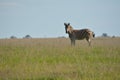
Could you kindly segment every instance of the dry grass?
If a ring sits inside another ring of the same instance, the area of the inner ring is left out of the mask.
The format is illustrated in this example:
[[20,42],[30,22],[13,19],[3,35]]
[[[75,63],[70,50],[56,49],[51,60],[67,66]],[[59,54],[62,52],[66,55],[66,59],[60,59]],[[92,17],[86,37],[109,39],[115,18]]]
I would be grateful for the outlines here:
[[25,79],[32,80],[78,80],[119,80],[120,78],[120,38],[98,38],[94,39],[92,43],[92,47],[89,47],[87,42],[85,40],[81,41],[77,41],[77,45],[75,47],[71,47],[70,42],[70,40],[65,38],[49,38],[47,39],[1,39],[0,42],[0,79],[3,80],[21,80]]

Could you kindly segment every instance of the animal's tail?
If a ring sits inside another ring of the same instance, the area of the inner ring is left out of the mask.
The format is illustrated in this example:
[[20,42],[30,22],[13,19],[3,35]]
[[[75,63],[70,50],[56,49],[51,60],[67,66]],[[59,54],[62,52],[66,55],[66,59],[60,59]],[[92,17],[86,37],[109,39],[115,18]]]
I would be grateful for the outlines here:
[[93,37],[95,37],[95,33],[93,32],[92,31]]

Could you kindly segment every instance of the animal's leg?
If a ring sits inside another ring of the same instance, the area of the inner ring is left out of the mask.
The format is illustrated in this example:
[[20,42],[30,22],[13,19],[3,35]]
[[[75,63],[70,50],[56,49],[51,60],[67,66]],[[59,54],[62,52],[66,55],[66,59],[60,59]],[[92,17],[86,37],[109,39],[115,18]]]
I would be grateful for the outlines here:
[[91,46],[91,41],[92,40],[88,39],[89,46]]
[[75,47],[75,40],[73,40],[73,44]]
[[71,40],[71,45],[75,46],[75,40]]
[[91,42],[90,38],[86,38],[87,42],[88,42],[89,46],[91,46]]

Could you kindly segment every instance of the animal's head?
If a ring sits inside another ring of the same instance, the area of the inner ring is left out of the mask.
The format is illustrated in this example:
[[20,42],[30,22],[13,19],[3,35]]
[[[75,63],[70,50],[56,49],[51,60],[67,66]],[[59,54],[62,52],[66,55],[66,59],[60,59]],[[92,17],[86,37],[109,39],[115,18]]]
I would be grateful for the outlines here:
[[68,34],[67,29],[70,24],[71,23],[64,23],[65,27],[66,34],[67,32]]
[[67,33],[71,33],[73,29],[70,25],[70,23],[64,23],[65,27],[66,34]]

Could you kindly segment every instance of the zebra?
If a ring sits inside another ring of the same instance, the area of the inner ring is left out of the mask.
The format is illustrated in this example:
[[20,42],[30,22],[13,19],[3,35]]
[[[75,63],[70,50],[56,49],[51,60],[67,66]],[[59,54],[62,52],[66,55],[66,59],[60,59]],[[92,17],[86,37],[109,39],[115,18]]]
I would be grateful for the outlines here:
[[90,47],[91,45],[91,40],[94,36],[95,37],[94,31],[93,33],[90,29],[86,29],[74,30],[73,27],[69,24],[71,23],[64,23],[66,34],[68,34],[71,41],[71,45],[75,45],[75,40],[81,40],[86,39],[89,44]]

